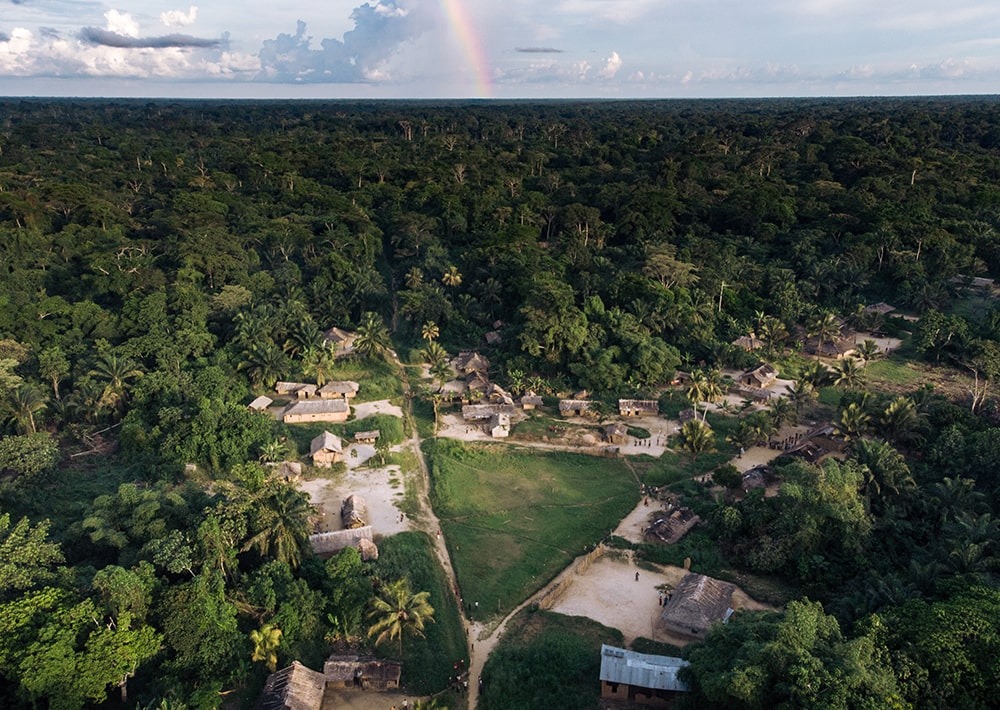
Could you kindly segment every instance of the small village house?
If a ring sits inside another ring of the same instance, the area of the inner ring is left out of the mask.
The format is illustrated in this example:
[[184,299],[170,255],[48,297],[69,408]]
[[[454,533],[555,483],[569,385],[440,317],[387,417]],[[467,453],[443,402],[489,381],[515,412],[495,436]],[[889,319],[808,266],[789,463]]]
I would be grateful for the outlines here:
[[659,403],[655,400],[619,399],[618,403],[620,416],[627,417],[657,416],[659,413]]
[[340,423],[347,420],[350,412],[350,408],[346,400],[341,399],[331,400],[324,400],[317,399],[313,400],[291,402],[283,411],[282,416],[283,423],[314,422],[323,422]]
[[679,671],[690,663],[680,658],[639,653],[602,644],[600,674],[602,699],[656,707],[668,706],[679,693],[689,692],[689,687],[679,677]]
[[699,574],[689,573],[681,580],[664,606],[661,615],[661,623],[671,633],[695,639],[702,639],[713,624],[726,620],[732,613],[732,597],[736,587],[732,584]]
[[467,375],[473,372],[487,373],[489,369],[490,363],[486,357],[475,351],[463,351],[453,360],[453,364],[456,370],[463,375]]
[[275,390],[278,395],[294,397],[298,399],[307,399],[313,397],[316,393],[317,389],[317,385],[308,383],[289,382],[280,381],[275,384]]
[[628,439],[628,429],[626,425],[620,422],[616,422],[605,425],[602,431],[604,439],[609,443],[619,445],[627,443]]
[[343,448],[341,439],[328,431],[325,431],[313,439],[310,445],[310,455],[313,461],[313,465],[319,467],[328,467],[343,460]]
[[344,357],[353,353],[354,345],[357,335],[356,333],[336,327],[332,327],[324,333],[324,340],[333,348],[335,357]]
[[675,544],[697,524],[702,520],[688,507],[672,507],[668,510],[660,511],[651,516],[651,523],[643,532],[643,539],[647,542],[666,544]]
[[741,386],[752,389],[765,389],[772,385],[777,378],[778,372],[773,366],[767,363],[761,363],[753,368],[744,372],[739,376],[738,381]]
[[559,401],[559,410],[561,415],[565,417],[577,416],[580,417],[592,414],[590,408],[592,403],[588,400],[576,399],[564,399]]
[[469,422],[490,420],[495,414],[506,414],[508,417],[515,412],[514,406],[505,404],[470,404],[462,407],[462,412],[463,420]]
[[257,701],[256,708],[260,710],[320,710],[327,682],[326,674],[311,670],[296,660],[291,665],[277,671],[269,676]]
[[271,398],[262,395],[257,397],[247,405],[250,410],[258,412],[266,412],[267,408],[274,402]]
[[732,345],[747,352],[751,352],[760,349],[764,346],[764,342],[751,333],[750,335],[744,335],[739,337],[732,341]]
[[520,399],[520,403],[523,410],[527,411],[532,410],[543,405],[543,398],[540,396],[533,393],[524,394]]
[[348,547],[355,547],[362,551],[362,545],[365,541],[373,543],[373,528],[369,525],[350,529],[316,533],[309,537],[310,546],[318,556],[329,556]]
[[511,424],[510,415],[506,413],[500,412],[493,415],[489,420],[487,426],[487,433],[494,438],[507,438],[510,433]]
[[368,431],[356,432],[353,437],[357,443],[373,445],[376,443],[380,436],[380,430],[372,430]]
[[359,383],[351,381],[331,381],[318,388],[317,393],[320,398],[325,399],[351,399],[356,396],[360,388]]
[[351,655],[335,655],[329,657],[324,666],[324,675],[327,683],[334,688],[358,688],[366,690],[384,691],[398,689],[402,666],[398,662],[378,660],[371,657]]

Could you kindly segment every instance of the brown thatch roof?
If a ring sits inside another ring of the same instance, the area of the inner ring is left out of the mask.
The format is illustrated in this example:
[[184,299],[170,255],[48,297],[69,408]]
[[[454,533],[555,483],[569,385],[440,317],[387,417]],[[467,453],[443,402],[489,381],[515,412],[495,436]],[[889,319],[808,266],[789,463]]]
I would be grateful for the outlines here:
[[360,386],[358,382],[350,381],[332,381],[326,383],[318,389],[319,396],[328,395],[340,395],[348,397],[352,397],[358,393]]
[[676,543],[701,520],[690,508],[682,507],[658,512],[651,517],[651,525],[644,530],[643,536],[647,541],[668,544]]
[[371,541],[373,536],[373,530],[371,526],[363,526],[358,528],[318,533],[309,536],[310,546],[317,555],[331,554],[349,547],[357,547],[361,550],[361,544],[363,540]]
[[453,362],[457,370],[464,373],[474,372],[473,371],[485,373],[489,370],[490,363],[488,359],[476,351],[462,351]]
[[732,596],[736,588],[731,584],[699,574],[689,573],[681,581],[674,590],[671,597],[664,606],[661,616],[662,620],[670,626],[694,635],[700,635],[709,629],[711,625],[726,618],[731,610]]
[[357,546],[361,556],[362,560],[366,561],[377,560],[379,555],[378,547],[373,541],[366,538],[363,538],[358,541]]
[[748,385],[753,387],[762,388],[766,387],[773,383],[778,374],[777,370],[771,365],[767,363],[761,363],[740,375],[739,379],[742,384]]
[[659,413],[659,404],[657,400],[620,399],[618,400],[619,411],[622,416],[636,416],[647,415],[654,416]]
[[559,401],[559,409],[561,413],[574,412],[585,412],[589,410],[591,402],[587,400],[577,399],[564,399]]
[[343,449],[341,439],[328,431],[325,431],[312,440],[310,446],[310,455],[315,456],[318,452],[323,451],[342,453]]
[[255,706],[260,710],[317,710],[321,709],[326,683],[326,674],[312,670],[295,660],[292,665],[277,671],[269,676]]
[[498,414],[505,414],[509,416],[513,414],[515,409],[512,405],[502,404],[479,404],[477,405],[466,405],[462,407],[462,413],[463,419],[467,421],[482,420],[487,420]]
[[739,337],[732,341],[732,345],[748,351],[752,351],[762,348],[764,344],[762,340],[753,335],[745,335]]
[[256,398],[246,406],[250,409],[256,411],[263,411],[274,402],[271,398],[262,395]]

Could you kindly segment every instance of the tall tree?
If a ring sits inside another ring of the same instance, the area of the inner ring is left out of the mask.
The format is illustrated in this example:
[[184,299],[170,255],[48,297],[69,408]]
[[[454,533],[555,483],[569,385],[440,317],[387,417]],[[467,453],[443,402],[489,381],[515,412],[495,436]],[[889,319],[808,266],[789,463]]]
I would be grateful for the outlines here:
[[434,609],[429,602],[429,592],[412,593],[408,579],[403,578],[383,585],[379,590],[378,595],[371,600],[371,608],[368,619],[374,621],[368,630],[368,637],[374,637],[376,645],[398,638],[400,654],[402,650],[403,635],[412,635],[422,636],[425,625],[433,621]]

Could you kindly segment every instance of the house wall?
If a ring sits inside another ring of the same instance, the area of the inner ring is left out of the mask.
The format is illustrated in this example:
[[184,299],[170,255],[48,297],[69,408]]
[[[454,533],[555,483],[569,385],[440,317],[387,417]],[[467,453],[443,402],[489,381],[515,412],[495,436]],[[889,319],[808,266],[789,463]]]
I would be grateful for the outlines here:
[[348,412],[341,412],[301,413],[296,413],[292,412],[284,415],[283,420],[286,423],[309,422],[324,422],[341,423],[346,421],[348,417]]
[[337,452],[318,451],[313,456],[313,465],[320,467],[329,467],[333,464],[342,461],[343,458],[341,453]]

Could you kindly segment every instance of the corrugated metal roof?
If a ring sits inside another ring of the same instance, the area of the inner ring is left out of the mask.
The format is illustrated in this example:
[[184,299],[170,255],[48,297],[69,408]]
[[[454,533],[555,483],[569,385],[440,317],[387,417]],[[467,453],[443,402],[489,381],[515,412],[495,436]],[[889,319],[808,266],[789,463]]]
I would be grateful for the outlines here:
[[687,692],[689,687],[677,677],[680,669],[691,664],[680,658],[643,654],[602,644],[600,680],[610,682],[651,689]]

